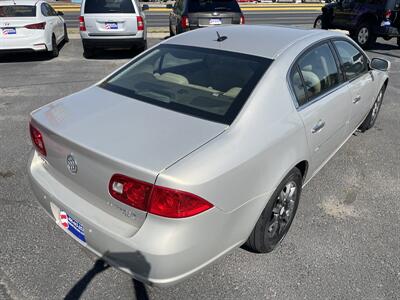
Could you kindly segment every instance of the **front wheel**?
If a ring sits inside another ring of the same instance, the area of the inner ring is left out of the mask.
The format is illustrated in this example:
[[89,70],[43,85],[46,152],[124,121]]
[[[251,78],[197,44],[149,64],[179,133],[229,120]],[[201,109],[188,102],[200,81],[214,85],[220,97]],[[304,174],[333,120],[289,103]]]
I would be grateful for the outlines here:
[[377,38],[373,31],[371,27],[368,23],[363,23],[359,25],[355,31],[351,33],[351,37],[364,49],[368,49],[375,43]]
[[386,88],[385,84],[380,91],[374,103],[374,104],[366,118],[360,126],[359,125],[359,129],[362,133],[369,129],[373,127],[376,121],[376,120],[381,108]]
[[280,242],[284,238],[290,227],[296,213],[300,197],[302,186],[302,176],[300,170],[294,167],[283,180],[269,200],[247,241],[246,246],[255,252],[264,253],[271,252]]

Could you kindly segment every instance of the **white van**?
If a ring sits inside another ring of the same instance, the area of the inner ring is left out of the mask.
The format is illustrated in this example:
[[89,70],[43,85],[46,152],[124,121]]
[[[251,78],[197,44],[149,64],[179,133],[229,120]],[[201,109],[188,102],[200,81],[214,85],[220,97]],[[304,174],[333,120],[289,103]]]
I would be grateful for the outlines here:
[[83,45],[85,57],[93,56],[95,48],[132,48],[141,51],[145,50],[147,46],[147,27],[145,23],[145,17],[137,1],[135,0],[83,0],[79,19],[80,23],[80,33]]

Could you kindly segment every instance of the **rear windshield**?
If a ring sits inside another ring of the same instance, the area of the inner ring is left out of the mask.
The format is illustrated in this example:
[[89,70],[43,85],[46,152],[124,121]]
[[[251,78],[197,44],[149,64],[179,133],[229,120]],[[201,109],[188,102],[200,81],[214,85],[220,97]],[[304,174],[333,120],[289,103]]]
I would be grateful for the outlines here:
[[36,6],[20,5],[12,5],[8,6],[0,6],[0,17],[36,17]]
[[84,13],[88,14],[93,13],[97,13],[101,14],[108,13],[135,13],[135,10],[133,5],[132,0],[88,0],[85,2]]
[[396,11],[398,11],[400,7],[400,0],[388,0],[386,4],[386,9],[398,10]]
[[187,3],[189,3],[188,10],[189,13],[202,12],[224,11],[233,12],[241,12],[240,8],[236,0],[191,0]]
[[105,89],[133,98],[172,110],[217,122],[231,124],[252,91],[261,77],[271,64],[272,60],[265,58],[225,51],[186,46],[170,45],[160,45],[143,57],[133,61],[101,85]]

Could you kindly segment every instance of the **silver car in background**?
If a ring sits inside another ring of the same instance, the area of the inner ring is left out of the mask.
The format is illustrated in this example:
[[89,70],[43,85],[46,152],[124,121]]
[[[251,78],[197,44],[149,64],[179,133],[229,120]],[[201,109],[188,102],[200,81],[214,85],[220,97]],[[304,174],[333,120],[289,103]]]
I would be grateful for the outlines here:
[[50,217],[70,236],[92,252],[141,281],[162,286],[173,284],[190,276],[233,249],[244,244],[256,252],[271,252],[286,235],[295,215],[302,188],[326,163],[356,130],[364,131],[374,126],[388,81],[389,62],[379,59],[369,60],[365,53],[349,38],[337,32],[265,26],[226,26],[192,31],[164,41],[139,56],[100,82],[82,91],[39,108],[31,114],[30,131],[34,147],[29,159],[29,175],[35,195]]
[[80,24],[80,33],[83,45],[85,58],[93,56],[95,49],[102,48],[131,48],[136,51],[144,51],[147,47],[147,27],[145,21],[145,17],[139,5],[138,1],[134,0],[83,0],[81,7],[79,20]]

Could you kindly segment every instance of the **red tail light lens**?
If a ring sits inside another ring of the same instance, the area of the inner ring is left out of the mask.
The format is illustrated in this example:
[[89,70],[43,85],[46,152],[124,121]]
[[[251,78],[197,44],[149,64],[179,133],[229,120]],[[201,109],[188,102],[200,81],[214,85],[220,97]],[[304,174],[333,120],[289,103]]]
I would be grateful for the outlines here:
[[139,31],[143,31],[144,29],[144,21],[142,17],[141,16],[137,16],[137,30]]
[[186,29],[189,28],[189,20],[187,16],[182,16],[181,21],[181,25],[182,29]]
[[240,24],[245,24],[245,19],[243,15],[241,15],[240,20]]
[[154,185],[119,174],[112,175],[109,185],[109,192],[111,196],[119,201],[135,208],[143,210],[156,215],[171,218],[183,218],[193,216],[205,211],[213,207],[213,205],[202,198],[190,193],[182,191]]
[[46,22],[42,22],[40,23],[31,24],[24,26],[24,27],[28,29],[35,29],[44,30],[45,28]]
[[80,31],[86,31],[85,23],[84,18],[85,17],[81,16],[79,18],[79,27]]
[[123,203],[136,208],[146,211],[147,207],[147,203],[151,193],[153,185],[148,183],[137,180],[120,174],[116,174],[112,176],[109,185],[109,191],[112,197]]
[[390,19],[392,12],[391,10],[387,10],[384,14],[384,16],[386,19]]
[[167,188],[158,186],[154,186],[152,194],[149,205],[148,212],[154,214],[159,215],[164,217],[175,218],[183,218],[193,216],[205,211],[213,207],[213,205],[201,198],[193,194],[186,192]]
[[45,156],[47,155],[44,143],[42,134],[30,123],[29,126],[32,142],[38,152]]

